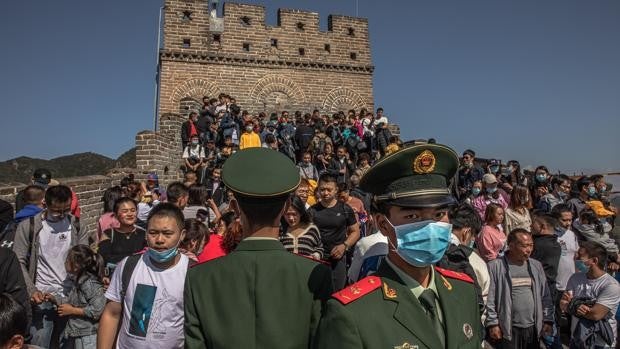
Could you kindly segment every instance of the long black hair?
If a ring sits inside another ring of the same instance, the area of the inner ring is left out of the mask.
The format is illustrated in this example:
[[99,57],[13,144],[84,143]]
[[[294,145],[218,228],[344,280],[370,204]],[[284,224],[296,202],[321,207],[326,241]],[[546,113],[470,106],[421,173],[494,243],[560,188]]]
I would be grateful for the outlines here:
[[95,277],[100,281],[102,281],[104,274],[104,261],[100,254],[94,252],[87,245],[77,245],[71,248],[67,256],[67,260],[71,266],[78,269],[76,276],[76,282],[79,282],[80,278],[86,274],[90,274]]
[[305,207],[305,203],[297,196],[293,196],[291,200],[291,207],[297,211],[299,213],[300,217],[300,223],[306,225],[312,223],[312,218],[308,211],[307,211]]
[[[206,245],[209,241],[209,237],[210,233],[208,227],[204,223],[197,219],[185,219],[184,223],[186,232],[184,238],[181,242],[179,246],[187,250],[193,241],[199,242],[202,241]],[[192,251],[190,252],[196,253],[196,251]]]
[[116,201],[123,196],[122,188],[119,186],[115,186],[107,189],[104,193],[102,198],[104,209],[104,213],[115,212],[114,207]]

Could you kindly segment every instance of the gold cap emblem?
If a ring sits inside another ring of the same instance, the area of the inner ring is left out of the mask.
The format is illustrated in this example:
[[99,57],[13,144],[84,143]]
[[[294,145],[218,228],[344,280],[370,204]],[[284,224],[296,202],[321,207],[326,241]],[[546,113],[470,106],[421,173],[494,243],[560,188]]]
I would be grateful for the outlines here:
[[436,163],[436,159],[433,153],[429,150],[425,150],[417,156],[414,161],[413,168],[415,173],[423,174],[432,172],[435,168]]

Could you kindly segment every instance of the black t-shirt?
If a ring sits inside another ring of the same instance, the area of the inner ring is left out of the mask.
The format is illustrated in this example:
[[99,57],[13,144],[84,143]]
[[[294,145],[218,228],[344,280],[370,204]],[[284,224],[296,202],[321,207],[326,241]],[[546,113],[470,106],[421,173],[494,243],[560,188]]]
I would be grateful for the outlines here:
[[146,241],[145,230],[136,226],[136,230],[131,233],[122,233],[110,228],[102,233],[109,239],[100,242],[98,251],[104,260],[105,264],[116,264],[126,257],[141,251],[147,246]]
[[333,247],[344,242],[346,239],[347,228],[355,224],[356,222],[355,214],[352,208],[347,204],[338,201],[336,205],[330,208],[324,207],[320,202],[314,205],[310,208],[310,212],[313,218],[313,222],[320,229],[321,237],[327,256],[330,253]]

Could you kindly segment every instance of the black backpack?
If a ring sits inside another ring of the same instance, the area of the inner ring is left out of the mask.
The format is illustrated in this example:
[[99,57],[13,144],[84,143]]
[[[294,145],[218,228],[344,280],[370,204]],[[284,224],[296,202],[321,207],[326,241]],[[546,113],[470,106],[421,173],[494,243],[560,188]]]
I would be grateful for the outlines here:
[[[19,224],[18,222],[13,221],[8,224],[0,234],[0,247],[12,249],[14,242],[16,231]],[[29,218],[30,222],[29,227],[29,241],[32,241],[34,234],[34,216]]]

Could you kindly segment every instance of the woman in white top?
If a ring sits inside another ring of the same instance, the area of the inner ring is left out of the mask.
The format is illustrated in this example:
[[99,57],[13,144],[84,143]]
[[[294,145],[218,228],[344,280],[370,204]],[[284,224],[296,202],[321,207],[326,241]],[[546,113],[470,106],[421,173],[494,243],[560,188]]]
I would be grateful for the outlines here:
[[532,207],[532,202],[529,190],[524,186],[518,185],[513,188],[511,195],[511,199],[508,207],[505,211],[504,226],[504,231],[508,234],[516,228],[521,228],[530,231],[532,222],[529,211]]

